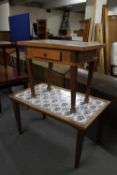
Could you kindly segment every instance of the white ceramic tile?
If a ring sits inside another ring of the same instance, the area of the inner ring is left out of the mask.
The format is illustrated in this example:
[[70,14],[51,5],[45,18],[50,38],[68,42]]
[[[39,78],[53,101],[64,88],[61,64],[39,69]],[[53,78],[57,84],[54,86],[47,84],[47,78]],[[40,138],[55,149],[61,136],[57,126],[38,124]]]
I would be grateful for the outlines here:
[[76,98],[76,113],[71,114],[70,111],[71,102],[70,101],[71,96],[69,91],[66,91],[62,89],[56,88],[52,86],[51,92],[47,90],[47,85],[45,84],[40,84],[35,86],[36,97],[34,98],[31,97],[31,93],[30,89],[24,91],[16,94],[16,97],[23,100],[36,106],[39,106],[45,109],[47,109],[54,113],[70,118],[75,121],[80,123],[84,122],[90,117],[104,105],[105,105],[105,102],[101,100],[95,99],[91,97],[89,98],[89,102],[85,104],[83,104],[84,99],[84,95],[77,93]]

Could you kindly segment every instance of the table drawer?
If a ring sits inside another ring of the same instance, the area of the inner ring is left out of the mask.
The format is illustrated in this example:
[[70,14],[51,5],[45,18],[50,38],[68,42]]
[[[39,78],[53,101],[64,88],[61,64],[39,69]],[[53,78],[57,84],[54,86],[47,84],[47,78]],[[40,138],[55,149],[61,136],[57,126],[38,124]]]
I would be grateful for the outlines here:
[[43,49],[37,48],[27,48],[27,49],[26,53],[28,58],[33,57],[37,59],[38,58],[42,58],[52,60],[59,61],[60,59],[60,51],[56,50]]

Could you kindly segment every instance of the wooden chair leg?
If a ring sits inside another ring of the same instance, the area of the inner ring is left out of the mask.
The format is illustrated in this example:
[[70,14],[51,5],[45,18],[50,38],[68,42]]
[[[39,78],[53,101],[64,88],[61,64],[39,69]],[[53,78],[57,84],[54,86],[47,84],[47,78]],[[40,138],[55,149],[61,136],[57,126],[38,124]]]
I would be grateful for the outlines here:
[[78,168],[79,167],[81,155],[83,144],[85,133],[85,131],[83,130],[79,130],[77,134],[76,148],[75,159],[75,168]]
[[17,102],[13,102],[13,105],[15,114],[16,122],[19,133],[20,134],[22,134],[22,127],[20,113],[20,107],[18,103]]

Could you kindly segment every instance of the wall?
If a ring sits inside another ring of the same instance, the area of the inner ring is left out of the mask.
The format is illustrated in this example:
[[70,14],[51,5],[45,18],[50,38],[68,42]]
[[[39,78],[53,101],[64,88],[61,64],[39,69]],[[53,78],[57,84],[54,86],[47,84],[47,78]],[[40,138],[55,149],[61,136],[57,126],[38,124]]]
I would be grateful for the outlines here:
[[96,9],[95,19],[95,23],[100,23],[102,19],[102,11],[103,5],[106,5],[107,4],[107,0],[100,0],[100,2],[97,0],[96,1],[96,7],[97,11]]
[[117,7],[113,7],[109,8],[109,16],[113,15],[117,15]]
[[[51,12],[50,13],[46,12],[46,10],[44,9],[32,7],[16,6],[10,6],[10,15],[14,15],[27,12],[30,14],[31,29],[32,27],[32,23],[36,22],[36,19],[39,18],[47,19],[48,21],[48,26],[49,32],[55,34],[53,35],[57,35],[61,25],[61,21],[63,16],[63,11],[57,10],[51,10]],[[70,16],[70,27],[71,31],[76,30],[78,30],[80,28],[80,24],[79,21],[81,20],[82,16],[81,14],[75,13],[71,13]]]
[[9,8],[9,4],[7,0],[3,2],[0,2],[0,31],[8,31],[9,30],[8,17],[10,14]]
[[71,12],[70,15],[70,28],[72,33],[74,30],[78,30],[82,28],[83,27],[81,22],[80,24],[80,21],[84,19],[84,15],[86,14],[80,13],[75,13]]
[[86,5],[85,18],[90,18],[91,17],[94,21],[96,23],[100,23],[102,18],[102,6],[107,3],[107,0],[87,0]]

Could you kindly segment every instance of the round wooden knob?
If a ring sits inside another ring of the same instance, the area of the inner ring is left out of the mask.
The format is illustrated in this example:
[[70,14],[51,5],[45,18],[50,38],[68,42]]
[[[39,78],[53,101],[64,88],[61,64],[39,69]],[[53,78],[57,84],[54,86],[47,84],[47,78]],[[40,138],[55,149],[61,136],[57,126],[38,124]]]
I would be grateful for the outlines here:
[[45,56],[43,57],[47,57],[47,54],[46,53],[42,54]]

